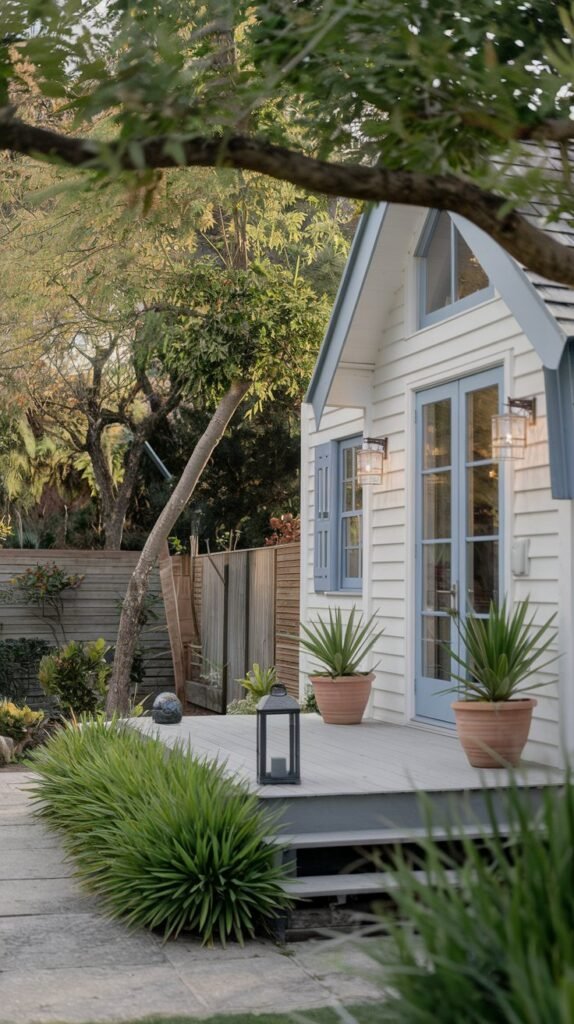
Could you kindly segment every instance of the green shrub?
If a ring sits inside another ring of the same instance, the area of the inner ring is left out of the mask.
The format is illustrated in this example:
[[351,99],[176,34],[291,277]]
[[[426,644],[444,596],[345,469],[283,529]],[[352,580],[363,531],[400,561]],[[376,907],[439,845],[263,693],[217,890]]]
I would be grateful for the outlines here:
[[[427,872],[430,885],[412,875],[413,854],[397,855],[396,866],[398,888],[393,892],[402,924],[384,915],[385,927],[392,933],[391,949],[387,938],[377,951],[388,996],[380,1006],[380,1023],[407,1024],[549,1024],[571,1024],[574,1015],[574,785],[569,779],[563,789],[546,790],[540,811],[534,814],[530,796],[515,789],[509,794],[506,812],[511,836],[500,836],[492,807],[490,824],[479,847],[469,839],[462,839],[465,866],[461,867],[429,839],[416,866]],[[457,885],[447,872],[457,872]]]
[[246,677],[237,680],[245,690],[247,696],[256,702],[263,697],[269,694],[273,685],[278,682],[276,668],[274,667],[262,668],[258,663],[254,663],[251,670],[247,673]]
[[15,704],[6,700],[0,700],[0,736],[6,736],[19,743],[27,738],[42,722],[44,715],[42,711],[34,711],[27,706],[19,707]]
[[270,820],[259,808],[256,796],[227,777],[216,762],[198,761],[180,747],[168,752],[158,740],[142,738],[138,732],[118,723],[97,720],[77,728],[70,723],[33,755],[34,769],[40,774],[34,790],[47,825],[59,830],[85,884],[102,897],[108,911],[134,925],[162,930],[166,938],[177,935],[182,929],[193,931],[207,943],[252,935],[257,923],[270,921],[289,903],[282,889],[282,868],[277,865],[274,846],[264,841],[270,832]]
[[75,715],[94,713],[103,702],[107,688],[107,681],[112,668],[106,661],[107,646],[105,640],[99,639],[85,644],[76,641],[72,641],[53,654],[43,657],[40,663],[38,675],[40,683],[47,694],[57,697],[64,711]]

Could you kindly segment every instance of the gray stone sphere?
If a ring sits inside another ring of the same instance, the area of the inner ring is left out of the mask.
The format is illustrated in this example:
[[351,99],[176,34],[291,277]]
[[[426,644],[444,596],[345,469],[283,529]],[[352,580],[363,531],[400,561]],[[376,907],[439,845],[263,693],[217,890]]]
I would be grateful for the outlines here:
[[155,724],[178,724],[181,720],[183,711],[181,702],[173,692],[162,692],[155,699],[152,708],[152,718]]

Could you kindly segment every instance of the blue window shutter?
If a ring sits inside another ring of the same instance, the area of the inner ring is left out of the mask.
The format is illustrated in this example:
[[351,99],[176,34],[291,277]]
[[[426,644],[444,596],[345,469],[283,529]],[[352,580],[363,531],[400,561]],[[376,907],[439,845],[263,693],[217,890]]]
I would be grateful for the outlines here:
[[314,583],[315,591],[324,591],[333,589],[334,563],[334,543],[336,532],[335,503],[336,446],[329,442],[315,447],[315,514],[314,537]]

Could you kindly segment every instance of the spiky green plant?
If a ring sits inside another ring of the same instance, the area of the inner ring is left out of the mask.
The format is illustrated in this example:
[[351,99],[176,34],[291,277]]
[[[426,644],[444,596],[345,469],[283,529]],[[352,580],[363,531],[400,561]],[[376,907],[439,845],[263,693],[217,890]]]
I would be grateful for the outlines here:
[[249,697],[256,701],[265,696],[271,692],[271,687],[277,683],[277,672],[275,667],[262,668],[258,663],[254,663],[251,669],[245,677],[237,680],[246,691]]
[[557,636],[551,627],[556,617],[555,613],[541,626],[535,626],[534,616],[527,620],[529,602],[527,598],[511,610],[505,601],[499,606],[491,602],[488,618],[480,619],[469,615],[463,620],[455,619],[465,652],[462,656],[451,650],[451,656],[464,670],[464,674],[452,674],[462,687],[462,698],[466,700],[495,702],[508,701],[520,694],[539,688],[541,683],[526,685],[526,681],[536,672],[540,671],[556,660],[557,653],[543,662],[544,656]]
[[[571,1024],[574,1015],[574,786],[570,777],[563,786],[544,790],[540,810],[533,810],[532,795],[515,785],[507,795],[504,811],[496,813],[493,794],[483,793],[490,814],[479,844],[452,825],[450,840],[459,844],[456,852],[427,838],[417,859],[412,850],[395,856],[393,898],[398,912],[381,911],[386,938],[363,947],[379,962],[378,979],[387,994],[379,1008],[379,1024],[557,1024]],[[509,830],[499,828],[502,813]],[[413,874],[413,866],[424,874]]]
[[372,627],[377,615],[373,615],[364,623],[362,614],[357,614],[356,606],[353,606],[346,625],[344,625],[340,608],[328,610],[328,623],[318,614],[318,621],[308,624],[300,623],[303,635],[299,637],[299,644],[316,660],[316,664],[312,669],[313,673],[332,677],[368,674],[358,666],[372,649],[383,632]]
[[90,889],[100,895],[109,913],[134,925],[161,930],[167,939],[189,929],[208,943],[252,935],[258,922],[268,922],[290,903],[282,888],[283,870],[277,863],[276,848],[266,840],[273,831],[269,817],[259,809],[257,798],[227,776],[217,763],[197,760],[181,747],[168,751],[157,739],[147,739],[119,722],[84,721],[79,728],[70,723],[33,755],[35,772],[39,775],[33,791],[47,825],[61,832],[66,849],[75,862],[78,875]]

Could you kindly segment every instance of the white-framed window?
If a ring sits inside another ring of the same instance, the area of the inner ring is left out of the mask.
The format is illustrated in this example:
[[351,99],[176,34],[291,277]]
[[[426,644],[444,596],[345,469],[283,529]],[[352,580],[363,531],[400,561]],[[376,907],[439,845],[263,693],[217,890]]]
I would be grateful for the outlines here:
[[440,321],[490,298],[493,294],[493,288],[484,270],[447,212],[431,211],[424,228],[416,253],[419,265],[418,310],[419,327],[424,327]]
[[314,579],[316,591],[347,590],[360,590],[362,586],[363,544],[363,501],[362,488],[357,484],[356,471],[356,456],[362,445],[362,436],[357,436],[327,443],[315,447],[315,519],[314,542]]

